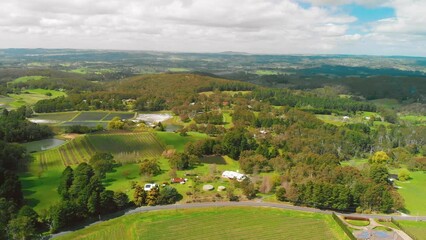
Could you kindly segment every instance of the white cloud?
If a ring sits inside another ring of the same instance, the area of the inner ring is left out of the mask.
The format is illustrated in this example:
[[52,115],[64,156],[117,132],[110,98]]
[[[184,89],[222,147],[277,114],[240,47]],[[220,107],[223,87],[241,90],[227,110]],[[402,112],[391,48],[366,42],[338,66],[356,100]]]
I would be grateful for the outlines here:
[[[312,7],[306,10],[291,0],[245,0],[241,1],[217,0],[213,1],[207,0],[133,0],[123,1],[117,0],[95,1],[78,0],[70,1],[44,0],[3,0],[0,4],[0,29],[4,35],[10,35],[3,39],[23,38],[17,41],[0,41],[1,47],[63,47],[86,48],[95,46],[99,48],[141,49],[184,51],[219,51],[230,50],[256,52],[285,53],[293,53],[309,51],[320,52],[326,49],[332,49],[341,38],[346,35],[347,25],[357,19],[351,16],[341,15],[321,7]],[[66,42],[61,42],[65,36],[71,36]],[[96,46],[88,41],[97,42]]]
[[[0,5],[0,47],[46,47],[130,49],[173,51],[198,51],[205,52],[233,50],[260,53],[343,53],[352,52],[359,53],[378,52],[374,47],[385,42],[395,44],[388,54],[392,54],[402,41],[392,41],[393,34],[415,35],[425,31],[425,18],[422,14],[426,8],[422,1],[410,0],[243,0],[236,1],[226,0],[72,0],[65,1],[50,0],[1,0]],[[343,14],[338,9],[341,3],[353,3],[374,6],[384,5],[396,8],[397,16],[393,19],[388,19],[372,24],[366,33],[359,34],[349,30],[356,17]],[[300,6],[300,2],[309,2],[314,4],[308,8]],[[422,37],[405,37],[404,39],[415,39],[420,44]]]
[[314,5],[337,5],[356,4],[371,7],[375,7],[384,5],[390,1],[391,0],[300,0],[301,2],[310,3]]

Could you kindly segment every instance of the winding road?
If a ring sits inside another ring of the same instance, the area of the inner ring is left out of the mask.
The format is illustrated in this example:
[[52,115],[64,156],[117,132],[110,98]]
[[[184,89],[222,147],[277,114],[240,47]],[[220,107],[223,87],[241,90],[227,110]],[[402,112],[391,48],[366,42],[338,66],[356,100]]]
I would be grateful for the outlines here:
[[[264,202],[248,201],[243,201],[241,202],[215,202],[201,203],[179,204],[168,205],[148,206],[141,207],[127,211],[123,215],[128,215],[137,213],[141,213],[153,211],[164,210],[187,209],[203,208],[210,207],[242,207],[240,206],[249,207],[265,207],[281,209],[300,211],[306,212],[328,214],[336,213],[337,215],[380,219],[388,219],[393,218],[396,220],[421,221],[426,221],[426,216],[408,216],[394,215],[372,214],[343,213],[340,213],[328,210],[324,210],[313,208],[284,204]],[[51,239],[71,232],[73,231],[66,231],[51,235]],[[98,221],[91,224],[84,227],[85,228],[102,222],[104,221]]]

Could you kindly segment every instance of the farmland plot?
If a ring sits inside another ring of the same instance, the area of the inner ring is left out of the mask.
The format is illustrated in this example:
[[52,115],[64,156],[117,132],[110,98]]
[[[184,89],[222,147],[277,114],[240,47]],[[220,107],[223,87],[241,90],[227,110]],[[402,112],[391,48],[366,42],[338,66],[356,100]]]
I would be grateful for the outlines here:
[[52,167],[65,166],[77,164],[82,162],[86,162],[97,152],[111,152],[119,162],[134,162],[139,159],[156,157],[160,156],[164,148],[162,144],[157,140],[156,136],[150,133],[125,133],[123,134],[96,134],[84,136],[76,138],[57,148],[34,154],[35,159],[41,170],[46,170]]

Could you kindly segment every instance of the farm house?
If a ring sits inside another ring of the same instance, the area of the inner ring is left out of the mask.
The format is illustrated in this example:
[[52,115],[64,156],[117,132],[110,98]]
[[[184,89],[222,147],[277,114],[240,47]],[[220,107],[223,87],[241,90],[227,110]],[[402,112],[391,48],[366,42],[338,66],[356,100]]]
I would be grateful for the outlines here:
[[246,177],[246,175],[236,172],[232,171],[225,171],[222,173],[222,177],[225,178],[231,179],[235,179],[240,182],[244,180]]

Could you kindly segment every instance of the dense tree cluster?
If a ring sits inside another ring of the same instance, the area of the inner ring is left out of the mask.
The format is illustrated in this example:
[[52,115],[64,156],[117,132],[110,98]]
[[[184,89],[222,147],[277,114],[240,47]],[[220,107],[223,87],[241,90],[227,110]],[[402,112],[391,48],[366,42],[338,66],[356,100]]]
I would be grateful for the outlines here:
[[194,121],[198,124],[211,124],[218,125],[223,124],[223,114],[220,112],[212,111],[214,112],[207,112],[198,114],[194,117]]
[[142,206],[146,205],[150,206],[159,205],[174,204],[183,197],[178,193],[176,189],[170,186],[165,186],[160,189],[159,187],[155,187],[148,191],[145,191],[141,185],[137,184],[134,187],[135,191],[133,197],[134,197],[133,202],[136,206]]
[[282,106],[284,105],[293,107],[302,108],[329,109],[333,109],[346,112],[367,111],[375,112],[377,109],[375,105],[370,103],[364,102],[355,101],[350,99],[333,97],[322,97],[307,93],[303,93],[301,92],[297,94],[292,91],[284,89],[261,89],[253,91],[253,97],[258,100],[268,101],[273,105]]
[[29,159],[25,148],[17,144],[13,144],[0,141],[0,217],[0,239],[6,239],[8,237],[12,239],[21,239],[35,236],[40,227],[37,215],[34,215],[34,211],[27,206],[23,206],[24,202],[21,184],[17,175],[16,176],[16,171],[25,167]]
[[4,109],[3,112],[0,116],[0,139],[9,142],[26,142],[31,141],[38,140],[52,136],[54,134],[48,126],[40,125],[28,121],[26,118],[30,116],[31,112],[29,109],[30,108],[22,107],[18,109],[10,111]]
[[101,182],[101,177],[95,172],[100,170],[92,169],[92,166],[86,163],[81,163],[74,170],[69,166],[63,171],[58,189],[61,199],[59,203],[52,205],[49,211],[49,220],[52,232],[81,223],[89,218],[94,218],[101,214],[110,213],[127,207],[129,202],[127,195],[121,192],[115,192],[105,189]]

